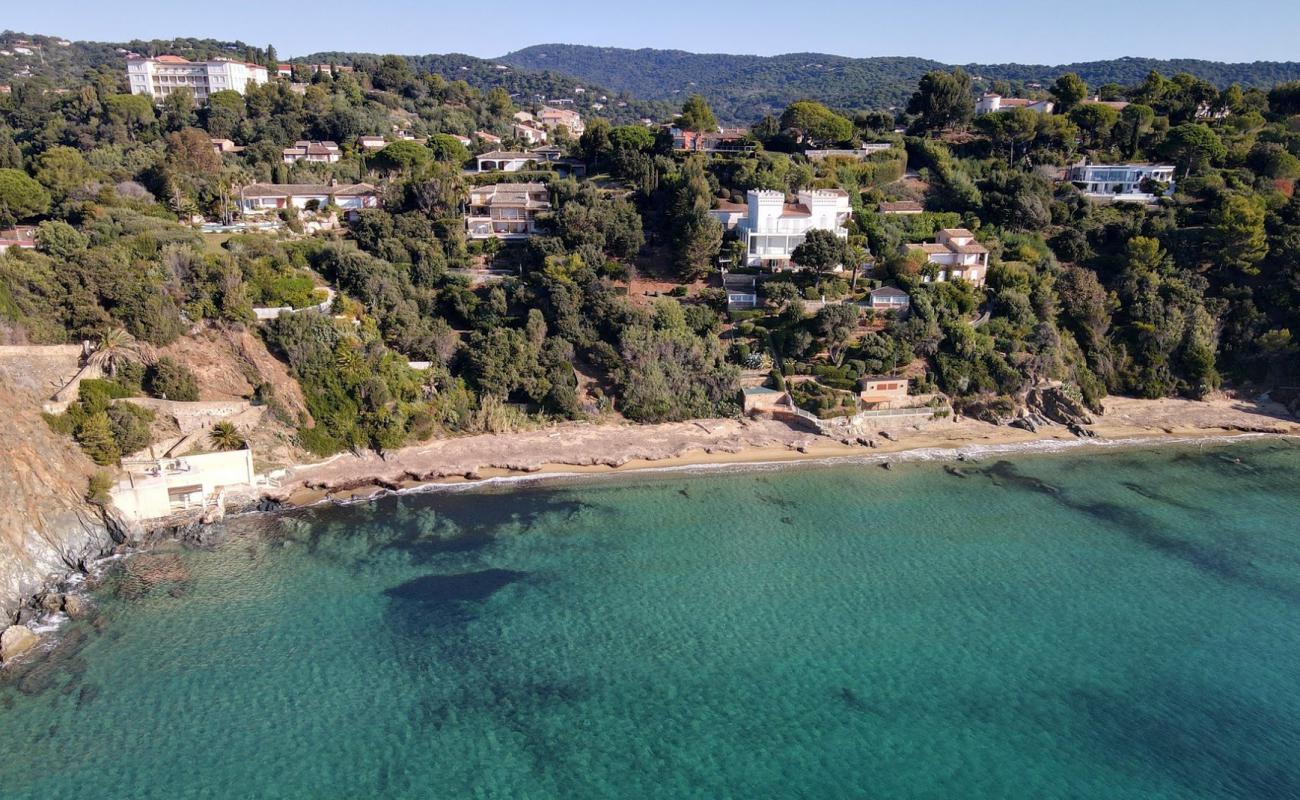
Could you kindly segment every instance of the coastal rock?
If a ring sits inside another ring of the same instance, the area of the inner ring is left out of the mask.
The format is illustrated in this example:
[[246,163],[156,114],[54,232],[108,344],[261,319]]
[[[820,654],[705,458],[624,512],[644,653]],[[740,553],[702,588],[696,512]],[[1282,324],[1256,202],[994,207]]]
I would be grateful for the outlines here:
[[93,604],[83,597],[75,594],[68,594],[63,597],[63,610],[71,619],[75,620],[88,619],[96,614],[96,610]]
[[1083,426],[1092,425],[1094,421],[1087,409],[1082,403],[1070,397],[1059,387],[1031,389],[1026,395],[1025,404],[1028,410],[1058,424]]
[[117,587],[117,594],[124,599],[137,599],[156,587],[165,584],[179,583],[189,580],[191,575],[188,569],[176,554],[151,553],[137,556],[128,560],[123,567]]
[[56,613],[64,610],[64,596],[56,592],[49,592],[40,598],[40,607],[47,612],[52,613]]
[[7,663],[18,656],[34,648],[40,641],[40,637],[29,628],[23,625],[10,625],[0,636],[0,663]]

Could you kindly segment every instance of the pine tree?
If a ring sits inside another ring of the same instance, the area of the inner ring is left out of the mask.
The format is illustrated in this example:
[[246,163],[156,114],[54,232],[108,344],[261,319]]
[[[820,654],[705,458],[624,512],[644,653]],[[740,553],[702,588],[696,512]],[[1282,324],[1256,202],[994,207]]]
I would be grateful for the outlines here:
[[110,420],[106,412],[101,411],[86,418],[76,432],[76,439],[88,456],[97,464],[103,466],[116,463],[121,455],[112,431]]

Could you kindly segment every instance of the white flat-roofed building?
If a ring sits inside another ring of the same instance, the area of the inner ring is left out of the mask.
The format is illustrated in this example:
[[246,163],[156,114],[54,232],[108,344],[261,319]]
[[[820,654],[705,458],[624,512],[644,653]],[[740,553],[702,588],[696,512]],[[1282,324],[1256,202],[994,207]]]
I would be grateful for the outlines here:
[[499,183],[470,189],[466,217],[466,229],[470,239],[526,239],[538,232],[537,218],[539,214],[550,211],[552,207],[547,187],[540,183]]
[[988,250],[976,241],[973,233],[963,228],[940,229],[934,243],[909,244],[908,249],[925,253],[927,263],[938,265],[939,269],[934,276],[924,275],[923,282],[929,282],[933,280],[939,282],[956,279],[964,279],[977,286],[984,286],[988,263]]
[[525,170],[542,159],[537,155],[529,152],[495,150],[476,156],[476,171],[481,172],[501,171],[514,172]]
[[374,186],[365,183],[353,184],[272,184],[256,183],[240,189],[240,210],[246,214],[257,214],[273,212],[287,208],[306,209],[310,206],[317,209],[332,205],[344,211],[354,211],[366,208],[376,208],[379,204],[379,196]]
[[164,55],[154,58],[127,58],[127,76],[131,93],[149,96],[158,104],[177,89],[189,89],[199,103],[205,102],[212,93],[229,90],[243,94],[249,84],[258,85],[268,82],[268,70],[263,66],[239,61],[221,60],[193,62],[175,55]]
[[981,115],[1006,111],[1016,108],[1022,108],[1040,113],[1050,114],[1055,106],[1050,100],[1035,100],[1024,98],[1009,98],[993,93],[986,93],[976,102],[975,113]]
[[1089,164],[1085,162],[1069,167],[1067,179],[1090,199],[1109,202],[1124,201],[1128,202],[1151,203],[1158,199],[1158,195],[1145,191],[1142,187],[1143,182],[1148,180],[1166,185],[1168,193],[1173,191],[1175,166],[1144,163],[1114,164]]
[[[848,193],[840,189],[811,189],[798,192],[797,203],[787,204],[783,192],[768,190],[749,190],[744,214],[736,219],[735,229],[746,246],[746,266],[778,270],[790,267],[790,256],[811,230],[828,230],[845,239],[848,234],[846,224],[852,213]],[[715,217],[726,223],[718,213]]]

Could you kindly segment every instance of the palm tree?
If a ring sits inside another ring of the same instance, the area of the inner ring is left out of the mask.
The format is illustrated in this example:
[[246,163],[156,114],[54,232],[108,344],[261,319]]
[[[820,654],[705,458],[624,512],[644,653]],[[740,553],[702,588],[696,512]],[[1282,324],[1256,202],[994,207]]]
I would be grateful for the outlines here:
[[246,448],[246,442],[243,436],[233,423],[226,421],[221,421],[214,425],[209,435],[210,440],[213,446],[222,451],[240,450]]
[[110,376],[114,376],[123,365],[130,362],[141,362],[147,360],[149,354],[147,346],[130,335],[125,329],[117,328],[108,331],[101,336],[93,351],[87,356],[86,363],[87,367],[97,367]]

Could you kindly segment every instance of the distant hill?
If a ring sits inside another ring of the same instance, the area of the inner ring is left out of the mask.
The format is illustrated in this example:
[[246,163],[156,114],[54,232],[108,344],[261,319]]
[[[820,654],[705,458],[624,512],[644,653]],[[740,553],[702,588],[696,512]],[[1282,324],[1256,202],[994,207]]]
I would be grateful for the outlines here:
[[[572,99],[580,110],[589,110],[594,103],[606,106],[597,113],[617,123],[631,122],[644,117],[659,119],[665,118],[676,110],[670,102],[640,98],[633,92],[608,88],[608,84],[598,79],[577,78],[544,68],[524,68],[462,54],[429,54],[405,57],[416,71],[437,73],[450,81],[463,80],[471,86],[483,90],[499,86],[504,88],[520,103],[546,99]],[[381,56],[377,54],[346,52],[320,52],[291,60],[308,63],[334,63],[366,67],[379,61]]]
[[[952,68],[934,60],[906,57],[851,58],[817,53],[801,53],[770,56],[699,54],[675,50],[605,48],[574,45],[551,44],[528,47],[495,60],[525,69],[547,69],[589,80],[599,79],[604,85],[649,99],[679,101],[691,93],[703,93],[721,117],[731,120],[751,120],[781,109],[795,99],[812,98],[839,108],[885,108],[904,105],[921,77],[927,70]],[[985,82],[999,80],[1048,83],[1064,72],[1076,72],[1093,87],[1109,82],[1133,86],[1154,69],[1168,75],[1186,71],[1224,88],[1235,81],[1245,86],[1269,87],[1283,81],[1300,79],[1300,62],[1258,62],[1233,64],[1191,59],[1165,60],[1138,57],[1051,66],[1011,64],[960,66]]]

